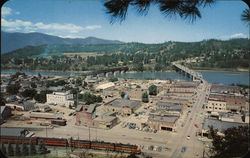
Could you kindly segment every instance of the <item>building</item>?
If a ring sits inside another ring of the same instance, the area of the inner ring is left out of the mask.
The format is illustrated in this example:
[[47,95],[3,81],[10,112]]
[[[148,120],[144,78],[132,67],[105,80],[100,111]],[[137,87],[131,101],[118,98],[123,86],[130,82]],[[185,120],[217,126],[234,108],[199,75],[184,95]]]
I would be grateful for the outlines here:
[[249,123],[249,112],[246,112],[243,117],[243,119],[245,123]]
[[220,113],[219,116],[219,120],[224,121],[231,122],[235,122],[244,123],[243,120],[243,118],[241,114],[226,113]]
[[96,117],[95,112],[97,106],[95,105],[97,104],[91,104],[89,105],[78,105],[76,109],[77,113],[76,111],[76,125],[80,125],[87,126],[91,127],[95,125],[94,124],[93,119]]
[[98,117],[93,120],[94,122],[94,127],[98,128],[109,129],[116,125],[118,121],[118,118],[116,117],[114,112],[109,112],[105,113],[102,115]]
[[141,105],[141,101],[133,100],[129,100],[117,98],[109,102],[104,105],[104,110],[107,111],[114,111],[118,113],[119,114],[126,115],[130,115],[136,111],[136,109],[138,109]]
[[97,91],[109,90],[114,88],[115,84],[112,82],[108,82],[106,83],[100,84],[94,89]]
[[90,84],[95,84],[100,82],[102,80],[97,77],[87,76],[84,81],[89,85]]
[[222,85],[216,84],[212,84],[211,89],[211,93],[219,93],[223,94],[221,93],[228,94],[241,94],[242,88],[241,88],[237,86],[232,86]]
[[36,107],[35,104],[35,103],[28,101],[21,102],[15,101],[16,102],[11,102],[6,104],[6,106],[7,106],[14,110],[23,111],[28,111],[34,109]]
[[63,105],[67,107],[71,106],[69,105],[73,106],[74,102],[73,98],[73,94],[71,94],[68,92],[53,92],[52,94],[48,94],[46,95],[47,99],[47,103],[50,104]]
[[229,128],[243,126],[247,126],[247,124],[245,123],[232,122],[217,120],[218,119],[205,118],[202,128],[202,131],[201,132],[203,136],[208,136],[208,134],[211,126],[212,127],[214,128],[212,129],[216,129],[218,130],[218,134],[223,135],[224,131]]
[[7,128],[1,127],[0,130],[1,136],[9,136],[22,137],[26,137],[31,136],[31,131],[30,133],[27,129],[23,128]]
[[76,109],[77,113],[76,114],[76,125],[81,125],[89,127],[101,128],[105,129],[109,129],[116,125],[118,121],[117,116],[116,118],[115,112],[107,112],[97,117],[96,112],[96,110],[97,104],[91,104],[89,105],[79,105]]
[[227,106],[225,101],[217,99],[210,99],[212,98],[208,99],[208,101],[205,107],[205,109],[208,113],[215,112],[228,112],[227,108],[226,108]]
[[177,103],[183,106],[191,107],[192,106],[192,102],[188,99],[175,98],[173,97],[160,96],[157,101],[161,101],[165,102],[166,101],[172,103]]
[[154,114],[150,114],[148,119],[148,123],[150,127],[151,128],[155,130],[162,130],[171,131],[175,131],[177,121],[179,118],[179,116],[169,115],[162,115]]
[[175,84],[174,82],[171,86],[170,85],[169,92],[190,92],[195,93],[196,91],[196,89],[198,85],[196,82],[177,82]]
[[48,121],[50,121],[56,119],[62,119],[63,115],[62,117],[62,114],[54,113],[47,113],[35,112],[31,112],[29,115],[30,119],[33,120]]
[[209,98],[222,100],[226,102],[227,103],[227,107],[226,107],[228,111],[234,112],[238,112],[247,111],[249,110],[247,103],[247,99],[243,96],[238,96],[230,94],[211,94],[209,97]]
[[1,115],[0,115],[3,120],[7,119],[8,118],[12,115],[11,110],[12,109],[6,106],[0,106]]
[[157,102],[156,105],[156,110],[163,110],[169,113],[174,114],[180,115],[182,112],[183,107],[179,104],[178,103],[164,102]]
[[46,112],[52,111],[51,107],[48,105],[43,105],[45,106],[41,106],[39,109],[41,110],[39,111]]

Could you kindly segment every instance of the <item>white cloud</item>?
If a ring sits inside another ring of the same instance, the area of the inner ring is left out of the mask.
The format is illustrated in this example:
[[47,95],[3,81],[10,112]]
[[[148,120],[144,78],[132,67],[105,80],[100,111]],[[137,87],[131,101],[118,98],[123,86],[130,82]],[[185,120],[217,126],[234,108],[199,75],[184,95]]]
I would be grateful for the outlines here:
[[229,37],[232,38],[246,38],[247,36],[245,34],[241,33],[235,33],[237,34],[233,34]]
[[93,25],[89,26],[86,26],[85,29],[89,30],[93,30],[101,28],[101,26],[99,25]]
[[3,16],[10,15],[12,13],[12,9],[8,7],[2,7],[2,8],[1,12]]
[[8,15],[15,14],[19,15],[21,13],[19,12],[13,11],[11,8],[7,7],[2,7],[1,12],[2,16],[7,16]]
[[17,20],[13,21],[2,18],[1,20],[3,28],[7,30],[14,30],[14,28],[22,28],[24,32],[37,31],[61,31],[67,33],[78,33],[85,30],[93,30],[102,28],[101,25],[91,25],[83,27],[84,26],[80,26],[73,24],[62,24],[56,23],[46,24],[42,22],[34,23],[27,21]]
[[248,38],[246,37],[248,36],[243,33],[235,33],[235,34],[223,36],[219,37],[222,39],[226,39],[239,38]]

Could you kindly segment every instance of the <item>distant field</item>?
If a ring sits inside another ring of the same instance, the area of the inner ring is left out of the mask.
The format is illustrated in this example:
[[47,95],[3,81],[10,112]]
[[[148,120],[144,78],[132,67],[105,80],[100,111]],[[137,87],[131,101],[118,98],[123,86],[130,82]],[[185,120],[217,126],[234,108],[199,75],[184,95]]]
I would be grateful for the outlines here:
[[99,56],[104,55],[99,53],[93,52],[73,52],[75,53],[69,52],[64,52],[66,53],[62,53],[64,54],[62,55],[71,56],[77,55],[86,58],[84,57],[93,56]]

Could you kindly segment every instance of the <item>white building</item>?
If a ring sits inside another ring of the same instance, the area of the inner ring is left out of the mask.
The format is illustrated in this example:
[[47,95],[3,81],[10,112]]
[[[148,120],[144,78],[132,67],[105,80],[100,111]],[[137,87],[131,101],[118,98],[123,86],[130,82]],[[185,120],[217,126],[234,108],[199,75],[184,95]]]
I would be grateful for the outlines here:
[[98,91],[105,90],[113,88],[115,85],[113,82],[106,82],[108,83],[104,83],[100,84],[95,88],[97,92]]
[[70,105],[72,106],[74,104],[73,95],[74,94],[69,94],[69,92],[63,93],[65,92],[54,92],[51,94],[47,94],[47,103],[49,104],[64,105],[67,107],[71,106]]
[[227,112],[228,110],[226,108],[226,101],[219,100],[215,99],[208,99],[208,102],[205,108],[206,111],[209,112]]

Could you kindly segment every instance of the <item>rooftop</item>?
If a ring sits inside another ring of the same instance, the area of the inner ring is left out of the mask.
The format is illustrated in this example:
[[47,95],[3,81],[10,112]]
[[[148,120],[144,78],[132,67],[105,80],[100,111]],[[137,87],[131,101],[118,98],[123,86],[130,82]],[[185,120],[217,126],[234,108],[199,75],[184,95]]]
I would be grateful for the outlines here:
[[112,116],[102,115],[104,116],[100,116],[94,119],[95,121],[106,122],[110,122],[116,119],[116,117]]
[[209,130],[209,126],[213,126],[214,129],[218,129],[219,132],[224,133],[222,132],[228,128],[236,127],[240,126],[244,126],[249,125],[245,123],[231,122],[223,121],[215,119],[207,118],[204,120],[203,129],[205,130]]
[[96,87],[97,90],[106,89],[114,86],[116,85],[112,82],[106,82],[108,83],[101,84]]
[[1,126],[0,131],[1,136],[25,136],[29,133],[26,129],[22,128],[6,128],[2,127]]
[[141,101],[131,100],[129,100],[117,98],[118,99],[115,99],[108,103],[106,104],[108,105],[116,107],[120,107],[125,108],[127,107],[132,109],[141,104]]
[[53,119],[63,118],[62,117],[62,116],[58,114],[52,113],[45,113],[35,112],[31,112],[30,115],[30,117],[37,118]]
[[164,122],[175,123],[178,119],[179,117],[178,116],[170,115],[164,115],[160,116],[162,115],[150,114],[148,119],[151,120]]

